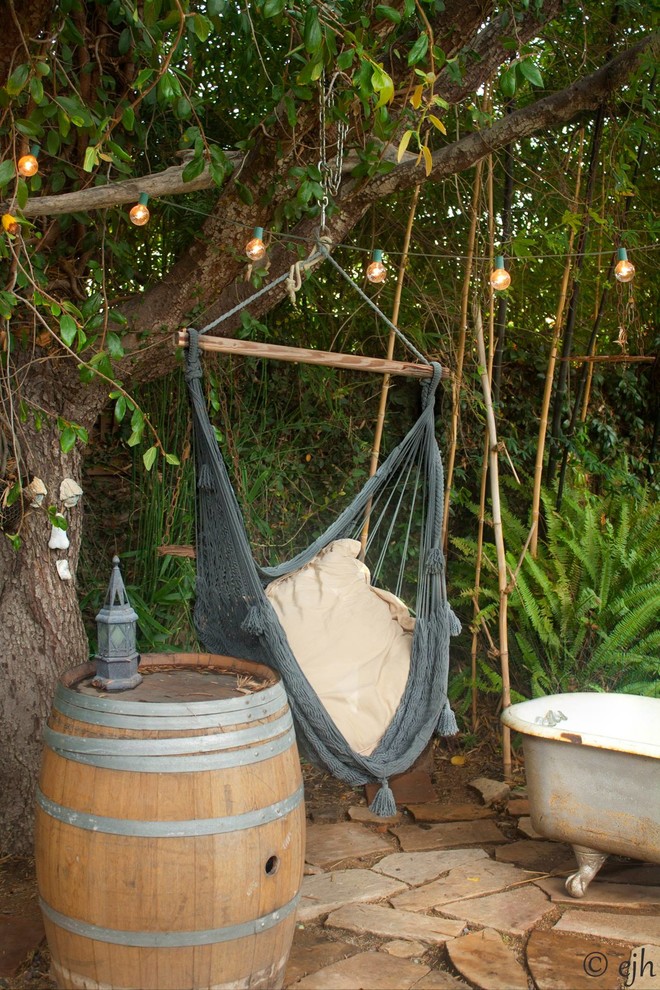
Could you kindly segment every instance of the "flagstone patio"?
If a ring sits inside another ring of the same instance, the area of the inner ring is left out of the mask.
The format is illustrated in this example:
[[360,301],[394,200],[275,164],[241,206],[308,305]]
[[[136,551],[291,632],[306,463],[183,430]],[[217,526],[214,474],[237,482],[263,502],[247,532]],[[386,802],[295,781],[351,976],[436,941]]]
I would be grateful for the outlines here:
[[373,818],[364,805],[337,809],[334,823],[328,810],[308,826],[308,852],[314,875],[306,875],[285,986],[291,990],[465,990],[614,990],[627,985],[635,990],[660,990],[660,868],[616,859],[608,862],[580,901],[565,893],[563,879],[576,868],[570,847],[538,837],[531,825],[526,798],[518,794],[511,801],[505,784],[480,780],[474,791],[474,801],[406,805],[388,822]]
[[[570,847],[537,837],[531,825],[524,793],[510,793],[500,781],[447,788],[437,784],[433,802],[402,805],[391,821],[373,817],[361,795],[328,778],[321,787],[306,780],[308,821],[306,866],[293,943],[285,980],[287,990],[614,990],[626,986],[635,990],[660,990],[660,866],[611,858],[581,900],[566,895],[562,879],[576,867]],[[0,913],[0,987],[23,990],[52,988],[31,868],[26,860],[21,877],[15,872],[7,883]]]

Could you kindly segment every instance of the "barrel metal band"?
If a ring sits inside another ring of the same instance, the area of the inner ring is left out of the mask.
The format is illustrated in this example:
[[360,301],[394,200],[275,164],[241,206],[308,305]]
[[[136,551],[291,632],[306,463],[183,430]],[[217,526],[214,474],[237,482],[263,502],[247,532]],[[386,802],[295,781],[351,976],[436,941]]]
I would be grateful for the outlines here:
[[143,756],[100,755],[50,747],[59,755],[71,761],[106,769],[153,773],[180,773],[204,771],[245,766],[267,760],[283,753],[295,744],[295,733],[292,729],[263,746],[241,748],[191,756]]
[[300,896],[300,892],[286,904],[274,912],[243,923],[217,929],[173,932],[157,931],[130,931],[105,928],[75,919],[62,914],[50,907],[43,899],[39,898],[40,906],[45,916],[54,924],[67,931],[79,936],[97,941],[120,945],[140,947],[180,947],[206,945],[252,936],[276,926],[288,917],[296,909]]
[[286,695],[282,683],[278,682],[272,686],[251,694],[235,698],[179,703],[156,703],[132,701],[105,696],[101,698],[84,694],[58,683],[55,693],[55,706],[59,707],[59,701],[63,700],[80,707],[98,711],[112,712],[116,714],[158,716],[174,716],[181,715],[183,711],[190,713],[208,714],[230,712],[243,712],[248,709],[270,703],[276,698],[282,705],[286,703]]
[[124,714],[88,708],[78,704],[76,695],[73,702],[69,696],[74,692],[68,692],[68,696],[56,698],[55,709],[67,717],[92,725],[101,725],[115,728],[157,730],[165,731],[192,728],[208,728],[229,726],[269,718],[285,707],[286,699],[278,697],[258,707],[254,706],[250,709],[198,714],[191,705],[161,706],[170,708],[179,707],[176,715],[161,713],[157,716],[145,716],[140,713]]
[[173,838],[209,835],[232,832],[257,827],[287,816],[301,804],[303,799],[303,789],[302,784],[293,794],[276,803],[245,813],[226,817],[190,820],[168,820],[150,821],[130,819],[119,819],[77,811],[54,802],[37,789],[36,801],[40,808],[51,817],[64,823],[81,829],[110,834],[144,837]]
[[100,737],[80,736],[59,732],[47,726],[44,730],[44,742],[59,754],[78,753],[96,755],[143,756],[182,755],[232,749],[270,740],[290,729],[293,723],[290,711],[285,709],[281,717],[273,721],[229,732],[204,735],[129,739],[104,736]]

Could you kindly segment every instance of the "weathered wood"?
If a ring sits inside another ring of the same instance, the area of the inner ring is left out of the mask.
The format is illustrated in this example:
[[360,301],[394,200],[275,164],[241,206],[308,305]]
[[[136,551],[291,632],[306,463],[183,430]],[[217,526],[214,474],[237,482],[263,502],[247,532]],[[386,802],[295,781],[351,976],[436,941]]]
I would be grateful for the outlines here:
[[[203,350],[254,357],[260,357],[292,363],[301,363],[313,365],[419,378],[432,377],[432,366],[409,362],[404,362],[360,355],[309,349],[252,341],[202,335],[199,339],[199,347]],[[174,336],[175,347],[188,347],[188,330],[179,330]],[[448,369],[442,368],[442,379],[448,379],[452,376]]]
[[[209,654],[163,654],[143,657],[140,669],[146,676],[137,690],[100,699],[90,682],[95,667],[85,664],[61,679],[65,700],[56,699],[48,726],[59,735],[46,742],[38,797],[36,855],[38,884],[56,980],[61,987],[139,987],[151,990],[221,986],[281,987],[295,923],[295,898],[301,885],[304,856],[304,811],[300,765],[290,728],[288,705],[277,674],[262,665]],[[147,749],[128,767],[125,747]],[[76,758],[79,746],[87,747],[83,761]],[[184,698],[176,686],[185,678]]]
[[584,355],[580,356],[572,355],[566,358],[562,357],[561,361],[588,363],[656,363],[657,356],[633,355],[628,355],[622,354],[620,355]]

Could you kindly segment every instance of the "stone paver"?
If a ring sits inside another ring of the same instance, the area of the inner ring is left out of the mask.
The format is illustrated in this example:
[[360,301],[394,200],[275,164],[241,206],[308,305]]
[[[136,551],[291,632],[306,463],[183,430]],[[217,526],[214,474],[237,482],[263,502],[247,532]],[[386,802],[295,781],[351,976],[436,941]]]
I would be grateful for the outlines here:
[[526,839],[498,847],[495,851],[495,857],[497,861],[511,863],[534,872],[552,872],[556,870],[575,870],[575,859],[572,849],[566,845],[550,841]]
[[304,877],[301,891],[301,898],[297,911],[297,919],[302,922],[311,920],[348,904],[382,899],[406,889],[406,885],[395,879],[369,870],[354,869],[350,870],[335,871],[317,876]]
[[451,962],[460,973],[483,990],[528,990],[527,974],[509,947],[505,945],[501,935],[492,929],[487,929],[480,932],[471,933],[447,943],[447,949]]
[[349,956],[356,954],[360,951],[358,947],[339,940],[335,941],[322,938],[317,935],[297,928],[295,932],[285,976],[284,986],[287,987],[306,976]]
[[391,902],[395,907],[406,911],[423,912],[436,908],[440,910],[442,905],[456,901],[498,892],[530,878],[528,872],[510,864],[504,864],[487,859],[463,865],[450,871],[448,875],[423,886],[408,890],[392,897]]
[[518,830],[522,832],[527,837],[534,840],[547,838],[535,830],[532,824],[530,817],[525,816],[518,818],[517,826]]
[[619,967],[626,962],[630,954],[630,949],[591,937],[562,932],[537,930],[532,933],[527,944],[526,955],[528,967],[539,990],[612,990],[623,981],[619,977]]
[[656,886],[660,887],[660,865],[644,864],[630,867],[624,866],[612,868],[608,861],[593,882],[629,883]]
[[546,896],[533,883],[516,889],[443,905],[441,909],[443,915],[460,919],[472,924],[494,928],[499,931],[516,935],[523,935],[540,921],[551,910],[555,910]]
[[468,984],[448,971],[433,969],[413,986],[412,990],[469,990]]
[[385,857],[373,866],[373,870],[398,879],[412,886],[421,885],[463,864],[472,864],[488,858],[486,851],[480,848],[457,849],[407,853],[395,853]]
[[619,907],[626,911],[637,909],[647,914],[660,913],[660,888],[640,885],[615,884],[604,882],[590,884],[583,897],[576,899],[567,893],[563,879],[557,878],[536,880],[537,885],[548,894],[553,902],[581,908],[594,907]]
[[379,816],[370,811],[368,806],[353,806],[348,809],[348,815],[351,821],[381,825],[386,824],[398,824],[402,818],[402,813],[398,812],[395,816]]
[[409,990],[430,970],[428,966],[378,952],[364,952],[333,964],[307,976],[293,985],[296,990],[356,990],[356,988],[369,988],[369,990]]
[[347,860],[352,860],[376,853],[386,853],[391,851],[392,847],[386,839],[357,823],[340,823],[333,824],[308,825],[307,831],[305,857],[307,862],[323,867],[330,867]]
[[410,804],[405,807],[417,822],[436,823],[460,821],[468,821],[494,817],[494,811],[488,807],[484,807],[474,804],[445,804],[438,802],[426,804]]
[[530,812],[529,800],[526,798],[513,798],[508,801],[506,808],[508,814],[515,816],[528,816]]
[[493,820],[468,822],[457,822],[433,825],[425,829],[415,826],[402,826],[390,830],[396,836],[405,852],[448,848],[473,844],[484,844],[503,843],[508,841]]
[[13,977],[27,957],[29,953],[35,951],[45,936],[45,931],[40,913],[37,908],[31,917],[0,915],[0,977]]
[[565,911],[561,918],[554,927],[554,931],[566,931],[583,934],[641,945],[647,943],[660,946],[660,917],[648,915],[606,912],[591,910],[569,910]]
[[423,916],[374,904],[350,904],[330,915],[326,922],[327,926],[360,933],[368,933],[382,937],[419,940],[432,944],[444,944],[447,940],[460,935],[464,927],[462,922],[440,918]]
[[395,939],[385,943],[380,947],[380,951],[382,951],[399,958],[406,958],[421,957],[427,950],[429,946],[417,941],[413,940]]
[[511,792],[509,785],[502,781],[482,777],[476,778],[469,782],[469,786],[479,792],[485,805],[490,805],[507,799]]

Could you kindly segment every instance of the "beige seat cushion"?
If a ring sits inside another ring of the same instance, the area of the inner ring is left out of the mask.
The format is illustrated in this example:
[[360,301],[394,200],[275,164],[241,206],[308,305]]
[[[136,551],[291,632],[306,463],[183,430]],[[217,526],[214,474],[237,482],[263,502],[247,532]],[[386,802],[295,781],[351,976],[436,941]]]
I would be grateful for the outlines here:
[[405,605],[394,595],[371,587],[369,570],[358,558],[360,542],[346,539],[336,541],[319,553],[311,562],[292,574],[271,582],[266,592],[286,633],[293,653],[335,724],[355,751],[366,756],[374,750],[392,718],[405,688],[409,670],[413,622]]

